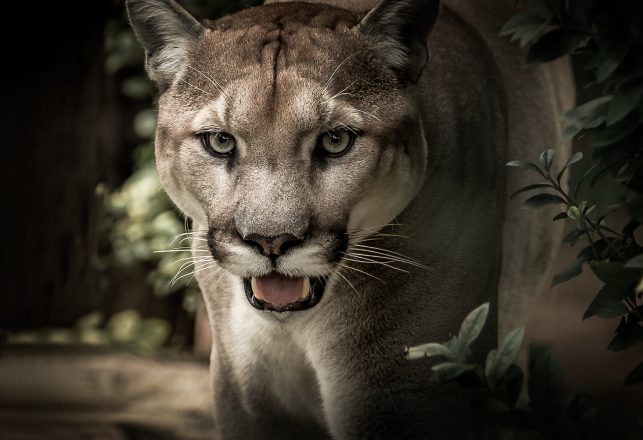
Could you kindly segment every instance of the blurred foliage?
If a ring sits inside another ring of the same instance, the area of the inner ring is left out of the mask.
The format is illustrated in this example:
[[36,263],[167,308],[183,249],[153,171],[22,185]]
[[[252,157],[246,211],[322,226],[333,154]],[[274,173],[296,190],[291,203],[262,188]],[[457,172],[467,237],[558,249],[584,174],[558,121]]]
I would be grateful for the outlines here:
[[143,319],[136,310],[124,310],[114,315],[105,323],[102,312],[93,312],[79,319],[73,329],[60,329],[54,328],[37,331],[27,331],[8,334],[8,342],[15,344],[35,344],[39,343],[56,344],[80,344],[96,346],[110,345],[139,355],[148,356],[154,354],[169,338],[171,331],[169,324],[164,320],[153,318]]
[[[156,113],[153,101],[156,86],[147,78],[144,69],[144,52],[128,24],[124,8],[119,16],[109,22],[106,31],[106,70],[118,77],[123,98],[140,110],[133,117],[132,128],[141,143],[134,151],[132,175],[118,188],[110,189],[101,186],[96,190],[105,197],[105,229],[109,244],[101,262],[102,268],[141,268],[149,273],[147,278],[155,293],[161,295],[180,293],[184,296],[183,304],[186,311],[193,312],[201,299],[195,280],[190,275],[193,269],[190,258],[189,240],[181,238],[181,234],[189,229],[189,224],[174,207],[163,191],[155,168],[153,142],[156,125]],[[256,1],[189,0],[180,3],[195,16],[213,19],[242,8],[260,3]],[[173,246],[185,250],[181,252],[161,252]]]
[[525,372],[514,363],[523,340],[524,329],[520,328],[509,332],[497,348],[488,352],[483,364],[472,360],[472,345],[480,334],[487,319],[490,304],[486,303],[471,312],[462,322],[459,333],[444,343],[429,343],[407,348],[406,356],[410,361],[432,356],[443,360],[432,366],[432,380],[437,383],[455,383],[468,389],[484,394],[495,403],[486,418],[487,423],[497,428],[531,433],[530,438],[563,439],[570,440],[589,438],[589,424],[596,413],[596,405],[591,395],[581,390],[569,390],[565,385],[561,367],[549,351],[540,347],[531,347],[528,379],[526,384],[528,401],[524,403],[520,399],[525,383]]
[[[528,191],[545,190],[527,199],[524,203],[533,208],[550,205],[563,205],[565,209],[553,219],[573,222],[573,228],[563,241],[573,246],[580,241],[587,242],[573,262],[554,278],[552,285],[566,281],[580,274],[585,263],[604,284],[584,314],[583,319],[595,316],[602,318],[622,317],[608,350],[619,351],[643,342],[643,304],[639,304],[643,294],[643,248],[636,242],[635,233],[643,220],[643,3],[639,0],[606,1],[602,0],[529,0],[526,9],[509,20],[501,31],[501,35],[509,35],[523,46],[531,42],[527,56],[527,63],[545,63],[569,53],[590,77],[590,85],[599,88],[601,96],[580,104],[563,115],[563,141],[588,136],[592,149],[592,164],[567,192],[561,180],[567,168],[583,158],[578,152],[556,174],[552,168],[554,150],[550,149],[540,154],[539,163],[515,160],[506,165],[536,172],[543,180],[516,191],[515,195]],[[615,205],[607,206],[590,200],[596,184],[609,177],[620,184],[622,196]],[[613,213],[620,210],[629,218],[619,232],[608,221]],[[643,382],[643,361],[626,378],[627,385]]]
[[[151,147],[144,145],[139,147],[134,172],[121,187],[108,193],[105,198],[105,219],[111,245],[111,252],[103,258],[106,267],[140,267],[148,271],[148,281],[159,296],[181,291],[184,296],[184,308],[190,312],[194,311],[199,300],[199,293],[194,280],[182,284],[176,282],[180,276],[191,274],[191,253],[181,235],[187,227],[161,188],[154,164]],[[183,251],[163,252],[175,244]]]
[[[555,172],[552,168],[554,149],[548,149],[541,154],[538,163],[517,160],[509,162],[508,166],[526,169],[539,175],[544,180],[519,189],[512,196],[537,190],[549,190],[529,197],[524,203],[528,208],[537,208],[550,205],[563,205],[564,209],[554,217],[555,221],[567,219],[573,222],[573,228],[562,241],[572,246],[581,241],[587,242],[574,261],[552,279],[552,286],[569,280],[581,274],[586,263],[603,285],[583,315],[583,320],[593,316],[607,319],[621,316],[621,320],[616,330],[616,335],[607,348],[613,351],[620,351],[643,342],[643,304],[638,304],[643,295],[643,248],[637,243],[634,233],[640,225],[638,219],[631,218],[620,232],[613,229],[606,221],[610,211],[606,214],[600,214],[601,209],[585,200],[578,199],[579,187],[585,183],[586,179],[581,179],[568,190],[564,189],[562,183],[565,172],[572,166],[582,160],[582,153],[575,153],[560,171]],[[626,378],[625,383],[632,385],[643,381],[643,361]]]

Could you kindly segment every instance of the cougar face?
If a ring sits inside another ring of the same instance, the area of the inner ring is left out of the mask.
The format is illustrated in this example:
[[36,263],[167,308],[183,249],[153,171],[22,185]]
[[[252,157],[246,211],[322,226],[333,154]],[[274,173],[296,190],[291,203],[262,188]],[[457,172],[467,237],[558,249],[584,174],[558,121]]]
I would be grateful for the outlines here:
[[133,25],[148,53],[148,71],[161,90],[156,145],[157,163],[163,185],[177,206],[194,220],[196,227],[207,231],[207,243],[213,257],[223,269],[243,279],[247,298],[254,307],[276,310],[301,310],[317,304],[324,292],[324,281],[341,267],[347,245],[357,237],[366,237],[391,221],[411,200],[421,184],[426,163],[426,149],[418,120],[418,105],[411,97],[412,82],[402,77],[403,51],[370,34],[360,15],[333,7],[302,3],[295,9],[279,3],[249,9],[217,21],[200,24],[172,1],[165,2],[131,1],[128,5]]

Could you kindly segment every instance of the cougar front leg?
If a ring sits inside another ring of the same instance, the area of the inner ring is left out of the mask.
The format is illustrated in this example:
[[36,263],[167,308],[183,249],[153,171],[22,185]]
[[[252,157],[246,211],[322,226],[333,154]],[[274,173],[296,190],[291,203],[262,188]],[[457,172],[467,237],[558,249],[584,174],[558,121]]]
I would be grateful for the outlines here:
[[[214,395],[213,410],[216,435],[215,440],[235,440],[239,439],[248,440],[286,440],[299,439],[326,440],[330,439],[330,435],[320,426],[315,421],[290,415],[280,410],[280,405],[269,395],[262,390],[257,389],[244,400],[241,393],[241,388],[235,383],[230,371],[219,373],[213,368],[212,382]],[[251,400],[251,405],[246,403]]]
[[[345,302],[340,295],[324,311],[323,327],[316,328],[325,338],[310,338],[314,343],[308,354],[318,378],[326,422],[333,438],[340,440],[371,439],[460,439],[483,438],[481,415],[486,402],[478,396],[453,384],[441,385],[431,382],[431,359],[411,361],[404,357],[404,347],[420,343],[445,341],[458,331],[459,325],[468,312],[489,298],[493,310],[496,305],[489,292],[495,290],[493,283],[488,284],[487,290],[479,288],[470,295],[453,295],[453,286],[425,277],[417,279],[417,283],[397,284],[397,289],[384,290],[379,287],[370,289],[363,284],[357,285],[351,302]],[[495,345],[495,315],[492,311],[487,325],[475,345],[478,355]],[[359,313],[369,318],[352,319]],[[474,279],[475,285],[482,286],[481,280]],[[403,295],[407,292],[416,292],[415,295]],[[470,286],[458,285],[465,290]],[[460,284],[461,279],[453,277]]]
[[[357,354],[345,358],[332,360],[326,369],[320,370],[320,385],[328,427],[334,439],[341,440],[374,439],[415,439],[448,440],[481,438],[473,397],[468,391],[461,389],[454,384],[444,385],[429,383],[431,365],[427,362],[412,362],[404,360],[366,358]],[[342,371],[332,369],[331,364],[342,364]]]

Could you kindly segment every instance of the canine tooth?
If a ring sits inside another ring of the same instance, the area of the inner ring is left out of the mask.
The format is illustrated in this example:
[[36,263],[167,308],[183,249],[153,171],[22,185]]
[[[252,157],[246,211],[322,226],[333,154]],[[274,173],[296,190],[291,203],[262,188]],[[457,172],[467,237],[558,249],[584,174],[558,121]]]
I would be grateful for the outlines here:
[[310,280],[307,276],[303,281],[302,291],[299,298],[301,300],[307,300],[310,296],[311,285],[310,284]]
[[256,279],[257,278],[253,277],[251,279],[251,285],[252,291],[254,295],[257,299],[263,300],[263,295],[262,297],[261,293],[257,287]]

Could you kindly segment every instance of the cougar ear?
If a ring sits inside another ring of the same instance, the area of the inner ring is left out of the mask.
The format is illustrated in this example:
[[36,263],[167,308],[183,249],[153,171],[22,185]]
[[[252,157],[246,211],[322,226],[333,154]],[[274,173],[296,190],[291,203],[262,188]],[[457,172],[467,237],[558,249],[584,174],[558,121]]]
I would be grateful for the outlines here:
[[174,0],[127,0],[126,5],[131,25],[138,39],[146,51],[146,68],[149,76],[161,89],[170,85],[187,60],[187,55],[190,44],[200,36],[204,30],[203,26]]
[[375,38],[377,42],[376,47],[377,52],[391,68],[397,72],[402,81],[417,82],[428,60],[428,54],[426,46],[426,40],[437,18],[439,7],[439,0],[380,0],[374,8],[364,16],[359,25],[362,32]]

